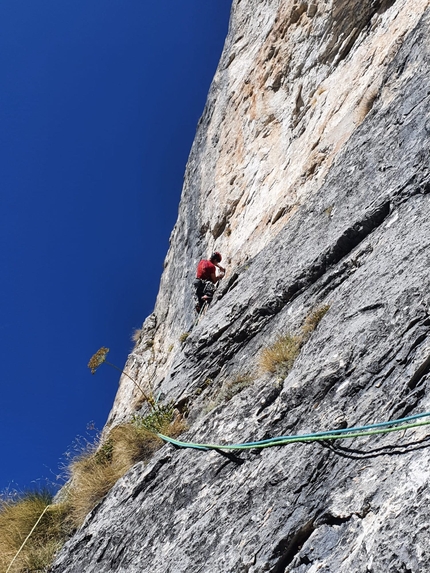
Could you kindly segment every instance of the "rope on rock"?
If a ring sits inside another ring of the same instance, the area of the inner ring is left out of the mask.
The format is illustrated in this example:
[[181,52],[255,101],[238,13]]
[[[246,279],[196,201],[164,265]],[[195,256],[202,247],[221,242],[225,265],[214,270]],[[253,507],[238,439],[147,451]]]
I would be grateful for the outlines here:
[[[362,426],[307,434],[276,437],[258,441],[233,444],[209,444],[203,443],[183,442],[159,433],[157,434],[161,439],[178,447],[205,450],[244,450],[257,448],[260,449],[270,447],[286,445],[291,443],[320,441],[342,439],[351,439],[364,436],[370,436],[384,434],[430,425],[430,420],[412,423],[409,422],[430,416],[430,412],[427,412],[399,419]],[[396,427],[389,427],[389,426],[397,425]]]
[[[341,439],[351,439],[359,437],[385,434],[430,425],[430,420],[412,423],[407,423],[426,417],[430,417],[430,412],[427,412],[407,417],[394,420],[357,427],[332,430],[301,435],[281,436],[259,441],[225,445],[221,444],[213,444],[185,442],[157,433],[158,437],[167,442],[181,448],[189,448],[203,450],[244,450],[257,448],[260,449],[300,442],[310,442]],[[46,506],[10,563],[5,573],[9,573],[12,566],[18,556],[34,532],[47,510],[55,506],[51,505]]]

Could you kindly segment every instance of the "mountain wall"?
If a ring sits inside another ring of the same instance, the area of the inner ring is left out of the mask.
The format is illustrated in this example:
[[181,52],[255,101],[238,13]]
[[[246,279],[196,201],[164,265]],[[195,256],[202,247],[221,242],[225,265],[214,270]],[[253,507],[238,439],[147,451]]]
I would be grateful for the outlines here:
[[[333,0],[302,2],[290,0],[234,0],[228,37],[188,161],[177,223],[173,230],[154,312],[146,321],[124,371],[165,400],[172,400],[187,417],[189,429],[181,439],[197,442],[234,443],[390,420],[430,410],[430,296],[429,292],[430,192],[430,0]],[[147,465],[138,463],[116,484],[58,556],[51,573],[197,573],[324,572],[421,573],[429,570],[429,432],[425,427],[403,432],[336,442],[301,443],[225,456],[218,452],[176,449],[166,444]],[[261,351],[287,332],[298,335],[312,312],[324,306],[329,310],[306,340],[289,373],[264,373],[257,364]],[[228,271],[206,316],[193,328],[192,282],[197,261],[215,249],[221,251]],[[124,375],[106,429],[144,407],[133,383]],[[239,380],[246,381],[235,395],[220,400]]]

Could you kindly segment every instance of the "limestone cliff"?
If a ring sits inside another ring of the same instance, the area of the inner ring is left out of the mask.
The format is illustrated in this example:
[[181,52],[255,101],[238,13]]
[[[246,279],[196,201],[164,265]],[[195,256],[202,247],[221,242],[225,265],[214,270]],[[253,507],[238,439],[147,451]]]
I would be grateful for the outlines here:
[[[186,440],[204,442],[243,442],[279,435],[366,424],[430,410],[429,272],[430,0],[333,0],[302,2],[290,0],[234,0],[226,44],[188,162],[178,219],[173,231],[154,313],[145,321],[139,341],[126,364],[127,373],[189,413]],[[142,462],[121,479],[64,548],[52,569],[53,573],[133,572],[178,573],[337,572],[416,573],[430,570],[427,547],[430,525],[428,507],[430,472],[427,432],[424,428],[405,433],[330,444],[297,444],[257,452],[250,450],[235,460],[213,453],[163,447],[146,467]],[[324,304],[330,307],[286,376],[263,374],[257,367],[258,354],[282,333],[298,333],[310,311]],[[207,314],[194,329],[191,286],[197,261],[214,249],[222,251],[228,272]],[[120,422],[141,406],[132,381],[123,376],[107,426]],[[229,401],[215,401],[222,387],[239,374],[253,381]],[[192,330],[183,344],[179,335]]]

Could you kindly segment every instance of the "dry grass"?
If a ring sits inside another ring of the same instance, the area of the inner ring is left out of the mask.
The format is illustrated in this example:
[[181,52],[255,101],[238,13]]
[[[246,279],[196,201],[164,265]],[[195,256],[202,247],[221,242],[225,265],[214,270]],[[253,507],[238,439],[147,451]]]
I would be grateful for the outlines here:
[[327,88],[321,85],[320,85],[315,92],[312,98],[311,102],[311,106],[314,107],[316,104],[318,100],[318,97],[322,95],[323,93],[327,91]]
[[221,388],[211,401],[207,404],[203,411],[204,415],[211,411],[222,403],[226,403],[232,399],[233,397],[252,384],[254,379],[252,375],[248,373],[238,373],[236,376],[224,382]]
[[218,403],[230,401],[233,397],[252,384],[253,378],[250,374],[246,373],[239,373],[231,379],[227,380],[223,385],[220,392],[217,397]]
[[83,457],[73,462],[70,467],[71,476],[71,482],[67,487],[67,499],[71,509],[69,517],[72,527],[77,528],[83,523],[85,517],[108,492],[115,483],[121,474],[109,464],[99,464],[92,455],[87,458]]
[[[86,516],[109,491],[120,477],[124,475],[134,464],[140,461],[146,461],[165,443],[159,438],[142,423],[138,423],[137,416],[133,422],[114,427],[103,444],[96,449],[92,447],[73,460],[69,468],[71,478],[67,491],[67,500],[70,510],[70,520],[73,527],[79,527],[82,523]],[[160,426],[158,432],[171,436],[177,436],[187,428],[181,417],[174,420],[170,419]],[[140,419],[145,420],[148,416]]]
[[334,209],[334,205],[330,205],[324,210],[324,214],[329,218],[331,218]]
[[186,341],[190,334],[190,332],[183,332],[179,337],[179,341],[182,343],[184,343]]
[[300,334],[296,335],[287,334],[278,336],[274,343],[268,347],[262,350],[259,359],[259,367],[262,372],[267,372],[278,375],[280,377],[285,377],[291,369],[303,346],[307,341],[329,309],[331,307],[327,304],[315,309],[308,314],[301,328]]
[[357,111],[358,116],[357,118],[361,123],[364,119],[368,114],[371,110],[373,106],[378,95],[378,91],[369,91],[362,100],[358,106],[358,113]]
[[[30,492],[16,499],[2,501],[0,505],[0,573],[5,572],[33,527],[36,523],[46,507],[51,505],[52,497],[47,492]],[[66,536],[64,521],[66,510],[65,505],[57,505],[49,507],[26,544],[10,569],[10,573],[23,573],[39,571],[44,571],[51,564],[56,552],[60,549]]]
[[331,305],[325,304],[315,309],[308,314],[302,327],[302,331],[305,336],[309,337],[310,335],[316,328],[322,319],[328,311]]
[[132,333],[131,335],[131,339],[134,343],[138,343],[139,342],[142,335],[142,329],[140,328],[135,328]]
[[109,491],[120,477],[126,473],[133,465],[139,461],[147,459],[162,445],[161,440],[145,429],[138,429],[134,424],[125,424],[116,427],[111,430],[106,441],[95,451],[90,449],[79,456],[72,462],[69,468],[71,479],[67,489],[67,499],[70,506],[70,517],[72,525],[76,527],[81,525],[85,517]]
[[259,359],[259,366],[261,371],[276,374],[280,376],[285,376],[291,369],[300,351],[302,341],[302,337],[289,334],[279,336],[272,345],[262,350]]
[[173,438],[177,437],[188,429],[188,426],[184,419],[179,416],[173,420],[165,431],[159,431],[163,434]]
[[[131,336],[131,340],[136,344],[140,343],[143,335],[144,335],[144,329],[142,328],[135,328],[132,333]],[[145,345],[145,349],[147,349],[152,348],[154,344],[154,340],[152,339],[147,339]]]

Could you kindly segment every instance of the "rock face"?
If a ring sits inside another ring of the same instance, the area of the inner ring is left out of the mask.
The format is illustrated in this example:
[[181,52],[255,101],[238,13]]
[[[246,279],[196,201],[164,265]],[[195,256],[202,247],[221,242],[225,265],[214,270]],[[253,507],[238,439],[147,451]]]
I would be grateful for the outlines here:
[[[430,236],[430,0],[329,0],[313,3],[273,0],[234,0],[229,33],[186,170],[184,189],[154,313],[144,323],[139,343],[126,364],[127,372],[188,411],[189,430],[181,439],[198,442],[233,443],[388,420],[430,410],[430,338],[429,250]],[[51,573],[112,572],[196,573],[323,572],[421,573],[429,570],[429,432],[425,427],[405,432],[338,442],[302,443],[227,456],[218,453],[163,447],[148,465],[138,464],[120,480],[58,556]],[[330,308],[309,338],[287,375],[261,373],[257,355],[282,333],[298,333],[311,310],[328,304]],[[191,285],[196,262],[214,248],[222,252],[229,268],[212,307],[182,344],[179,335],[190,330],[193,323]],[[131,382],[124,376],[107,427],[135,412],[139,399]],[[228,400],[222,390],[244,379],[243,389]]]

